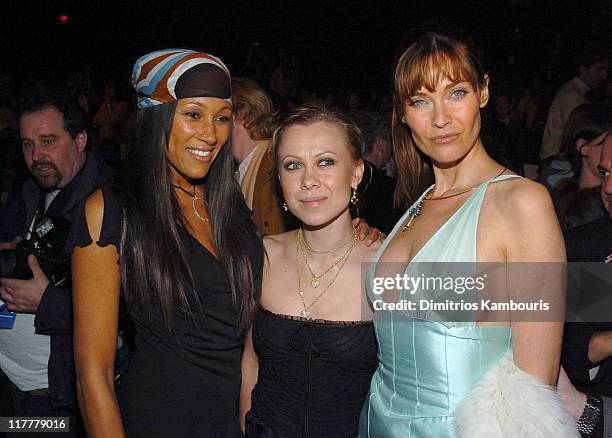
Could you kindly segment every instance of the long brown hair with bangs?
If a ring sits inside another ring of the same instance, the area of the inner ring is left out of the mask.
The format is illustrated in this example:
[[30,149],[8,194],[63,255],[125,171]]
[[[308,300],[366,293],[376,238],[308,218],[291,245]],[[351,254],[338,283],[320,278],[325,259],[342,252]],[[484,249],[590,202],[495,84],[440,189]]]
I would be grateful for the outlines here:
[[410,128],[402,121],[407,100],[423,87],[432,93],[439,81],[447,78],[452,81],[467,81],[478,92],[484,83],[484,73],[477,48],[471,43],[447,36],[432,33],[428,33],[417,40],[401,55],[396,68],[394,80],[394,109],[392,117],[393,149],[398,171],[398,175],[394,197],[395,206],[405,206],[415,200],[424,170],[424,158],[412,139]]

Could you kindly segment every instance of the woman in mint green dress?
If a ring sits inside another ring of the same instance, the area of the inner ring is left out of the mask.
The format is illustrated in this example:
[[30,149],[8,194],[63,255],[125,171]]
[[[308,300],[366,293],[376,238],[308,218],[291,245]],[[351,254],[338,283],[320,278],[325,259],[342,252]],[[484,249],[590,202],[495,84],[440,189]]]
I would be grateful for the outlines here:
[[[511,173],[487,154],[480,138],[480,110],[489,102],[488,76],[484,73],[475,50],[468,44],[446,36],[428,34],[415,42],[401,57],[396,70],[393,120],[394,152],[399,171],[396,195],[399,202],[415,201],[377,252],[366,276],[368,294],[375,310],[374,318],[379,348],[379,366],[372,379],[369,394],[361,414],[359,436],[388,438],[401,437],[556,437],[575,436],[575,425],[561,407],[554,388],[558,375],[563,322],[552,318],[547,322],[520,322],[508,316],[510,323],[472,322],[452,322],[444,314],[419,307],[394,310],[380,305],[415,298],[405,286],[385,294],[376,288],[378,279],[401,274],[418,277],[444,274],[454,262],[472,263],[489,262],[565,262],[564,244],[551,201],[545,187]],[[419,196],[415,192],[426,162],[433,170],[436,183]],[[563,289],[561,284],[552,287],[558,306],[563,307]]]

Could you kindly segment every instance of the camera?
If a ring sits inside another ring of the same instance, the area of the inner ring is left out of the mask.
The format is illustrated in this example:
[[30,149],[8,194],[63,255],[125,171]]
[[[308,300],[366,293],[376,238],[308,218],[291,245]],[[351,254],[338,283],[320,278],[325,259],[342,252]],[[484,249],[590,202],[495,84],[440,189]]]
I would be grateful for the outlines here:
[[67,284],[70,280],[70,255],[63,252],[70,228],[70,221],[61,218],[43,218],[36,226],[30,237],[19,242],[14,250],[6,250],[0,251],[0,276],[8,278],[30,280],[33,276],[27,260],[28,256],[32,254],[36,256],[41,268],[53,286],[61,286]]

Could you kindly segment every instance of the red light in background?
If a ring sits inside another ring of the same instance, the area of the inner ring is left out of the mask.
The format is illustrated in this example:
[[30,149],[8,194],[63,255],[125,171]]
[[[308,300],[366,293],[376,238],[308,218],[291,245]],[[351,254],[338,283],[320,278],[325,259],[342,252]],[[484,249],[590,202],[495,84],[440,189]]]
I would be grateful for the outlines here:
[[67,24],[69,21],[69,17],[65,14],[60,14],[58,17],[59,23],[62,24]]

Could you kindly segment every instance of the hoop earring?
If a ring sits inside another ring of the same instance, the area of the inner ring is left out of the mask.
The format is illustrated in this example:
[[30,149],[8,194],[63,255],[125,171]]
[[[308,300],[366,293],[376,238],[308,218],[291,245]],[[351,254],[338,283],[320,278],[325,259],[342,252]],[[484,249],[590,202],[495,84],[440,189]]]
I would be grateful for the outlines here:
[[352,194],[350,199],[350,203],[354,205],[358,202],[357,192],[357,188],[355,187],[353,187],[352,190]]
[[283,211],[286,212],[288,211],[288,207],[286,203],[287,202],[283,202],[282,207]]

